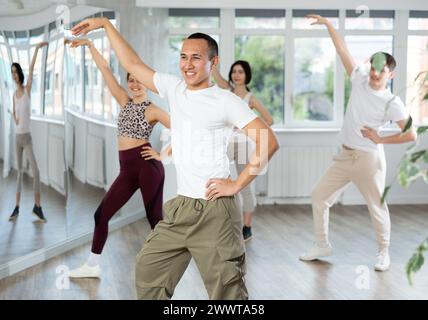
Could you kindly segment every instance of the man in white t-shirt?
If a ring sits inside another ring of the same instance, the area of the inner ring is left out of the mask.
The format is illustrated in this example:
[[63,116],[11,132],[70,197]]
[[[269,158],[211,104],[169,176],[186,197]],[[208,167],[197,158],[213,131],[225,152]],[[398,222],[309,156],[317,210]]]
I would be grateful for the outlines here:
[[[183,42],[179,65],[183,79],[171,75],[155,72],[145,64],[106,18],[94,18],[85,20],[72,29],[76,36],[103,27],[122,66],[136,77],[144,86],[168,100],[171,111],[171,134],[172,154],[177,173],[178,196],[164,204],[164,218],[149,236],[136,261],[136,286],[138,299],[169,299],[193,256],[201,274],[210,299],[247,299],[248,295],[244,281],[245,267],[245,252],[242,234],[242,219],[234,196],[252,181],[279,147],[272,130],[237,96],[210,83],[212,67],[218,64],[218,45],[209,35],[197,33],[190,36]],[[247,168],[240,174],[235,182],[229,178],[229,160],[227,156],[227,143],[234,127],[241,129],[255,141],[256,149]]]
[[380,136],[377,131],[388,122],[394,122],[403,130],[409,117],[400,98],[394,96],[387,87],[388,82],[394,75],[393,71],[396,65],[394,58],[389,54],[382,52],[375,53],[370,60],[370,65],[361,65],[357,66],[341,36],[327,19],[317,15],[309,15],[308,17],[316,20],[312,23],[325,25],[331,37],[352,84],[352,89],[340,136],[342,147],[341,153],[335,157],[334,162],[315,187],[312,193],[312,204],[316,242],[308,252],[300,256],[300,260],[314,260],[332,254],[332,249],[328,239],[329,208],[333,205],[347,184],[354,183],[365,198],[375,230],[378,243],[378,252],[375,265],[375,271],[386,271],[390,265],[390,259],[388,250],[390,242],[390,219],[387,204],[380,201],[385,187],[386,165],[383,144],[396,144],[416,140],[416,133],[413,128],[405,133],[400,133],[389,136]]

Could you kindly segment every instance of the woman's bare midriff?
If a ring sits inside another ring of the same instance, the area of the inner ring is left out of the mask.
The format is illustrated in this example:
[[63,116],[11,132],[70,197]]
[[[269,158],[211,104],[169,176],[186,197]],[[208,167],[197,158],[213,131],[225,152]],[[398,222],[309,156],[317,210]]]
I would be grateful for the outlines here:
[[150,142],[146,139],[137,139],[123,136],[119,136],[118,139],[118,145],[119,151],[120,151],[131,149]]

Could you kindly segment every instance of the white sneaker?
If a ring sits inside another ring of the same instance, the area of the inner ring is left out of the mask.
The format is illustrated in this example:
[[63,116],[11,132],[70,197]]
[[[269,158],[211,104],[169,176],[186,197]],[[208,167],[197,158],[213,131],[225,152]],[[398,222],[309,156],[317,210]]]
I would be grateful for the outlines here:
[[332,248],[330,244],[324,247],[320,247],[316,242],[309,251],[299,257],[299,259],[305,261],[309,261],[318,259],[322,257],[330,256],[332,253]]
[[100,266],[98,265],[94,267],[92,267],[88,266],[85,262],[85,264],[78,268],[70,271],[69,274],[69,278],[99,278],[101,273]]
[[376,257],[376,263],[374,267],[375,270],[378,271],[385,271],[389,269],[390,265],[390,257],[388,251],[389,250],[383,250],[379,252]]

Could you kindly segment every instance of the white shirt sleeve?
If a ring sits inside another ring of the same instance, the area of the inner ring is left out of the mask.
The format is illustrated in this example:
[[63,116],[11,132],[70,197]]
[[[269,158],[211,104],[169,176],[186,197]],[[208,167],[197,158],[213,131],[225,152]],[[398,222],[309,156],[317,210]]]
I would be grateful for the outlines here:
[[177,87],[181,80],[177,77],[173,75],[164,73],[155,72],[154,76],[153,77],[153,81],[156,88],[160,97],[168,99],[169,97],[169,93],[171,93],[173,89]]
[[244,128],[247,124],[254,120],[257,116],[242,99],[231,93],[231,94],[226,96],[224,104],[225,110],[226,121],[236,127],[240,129]]
[[400,98],[396,96],[389,104],[387,107],[386,116],[386,120],[395,122],[408,119],[409,115],[408,111],[405,108],[404,104]]
[[361,64],[355,66],[351,74],[350,79],[353,84],[356,83],[360,83],[368,78],[367,66],[365,64]]

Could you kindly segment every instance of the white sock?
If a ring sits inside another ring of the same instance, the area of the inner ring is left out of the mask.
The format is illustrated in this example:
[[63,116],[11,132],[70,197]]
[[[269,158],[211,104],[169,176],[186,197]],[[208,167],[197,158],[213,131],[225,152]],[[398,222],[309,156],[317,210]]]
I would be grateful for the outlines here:
[[101,256],[101,254],[96,254],[91,252],[89,256],[87,261],[87,265],[90,267],[94,267],[98,265],[99,265],[99,261]]

